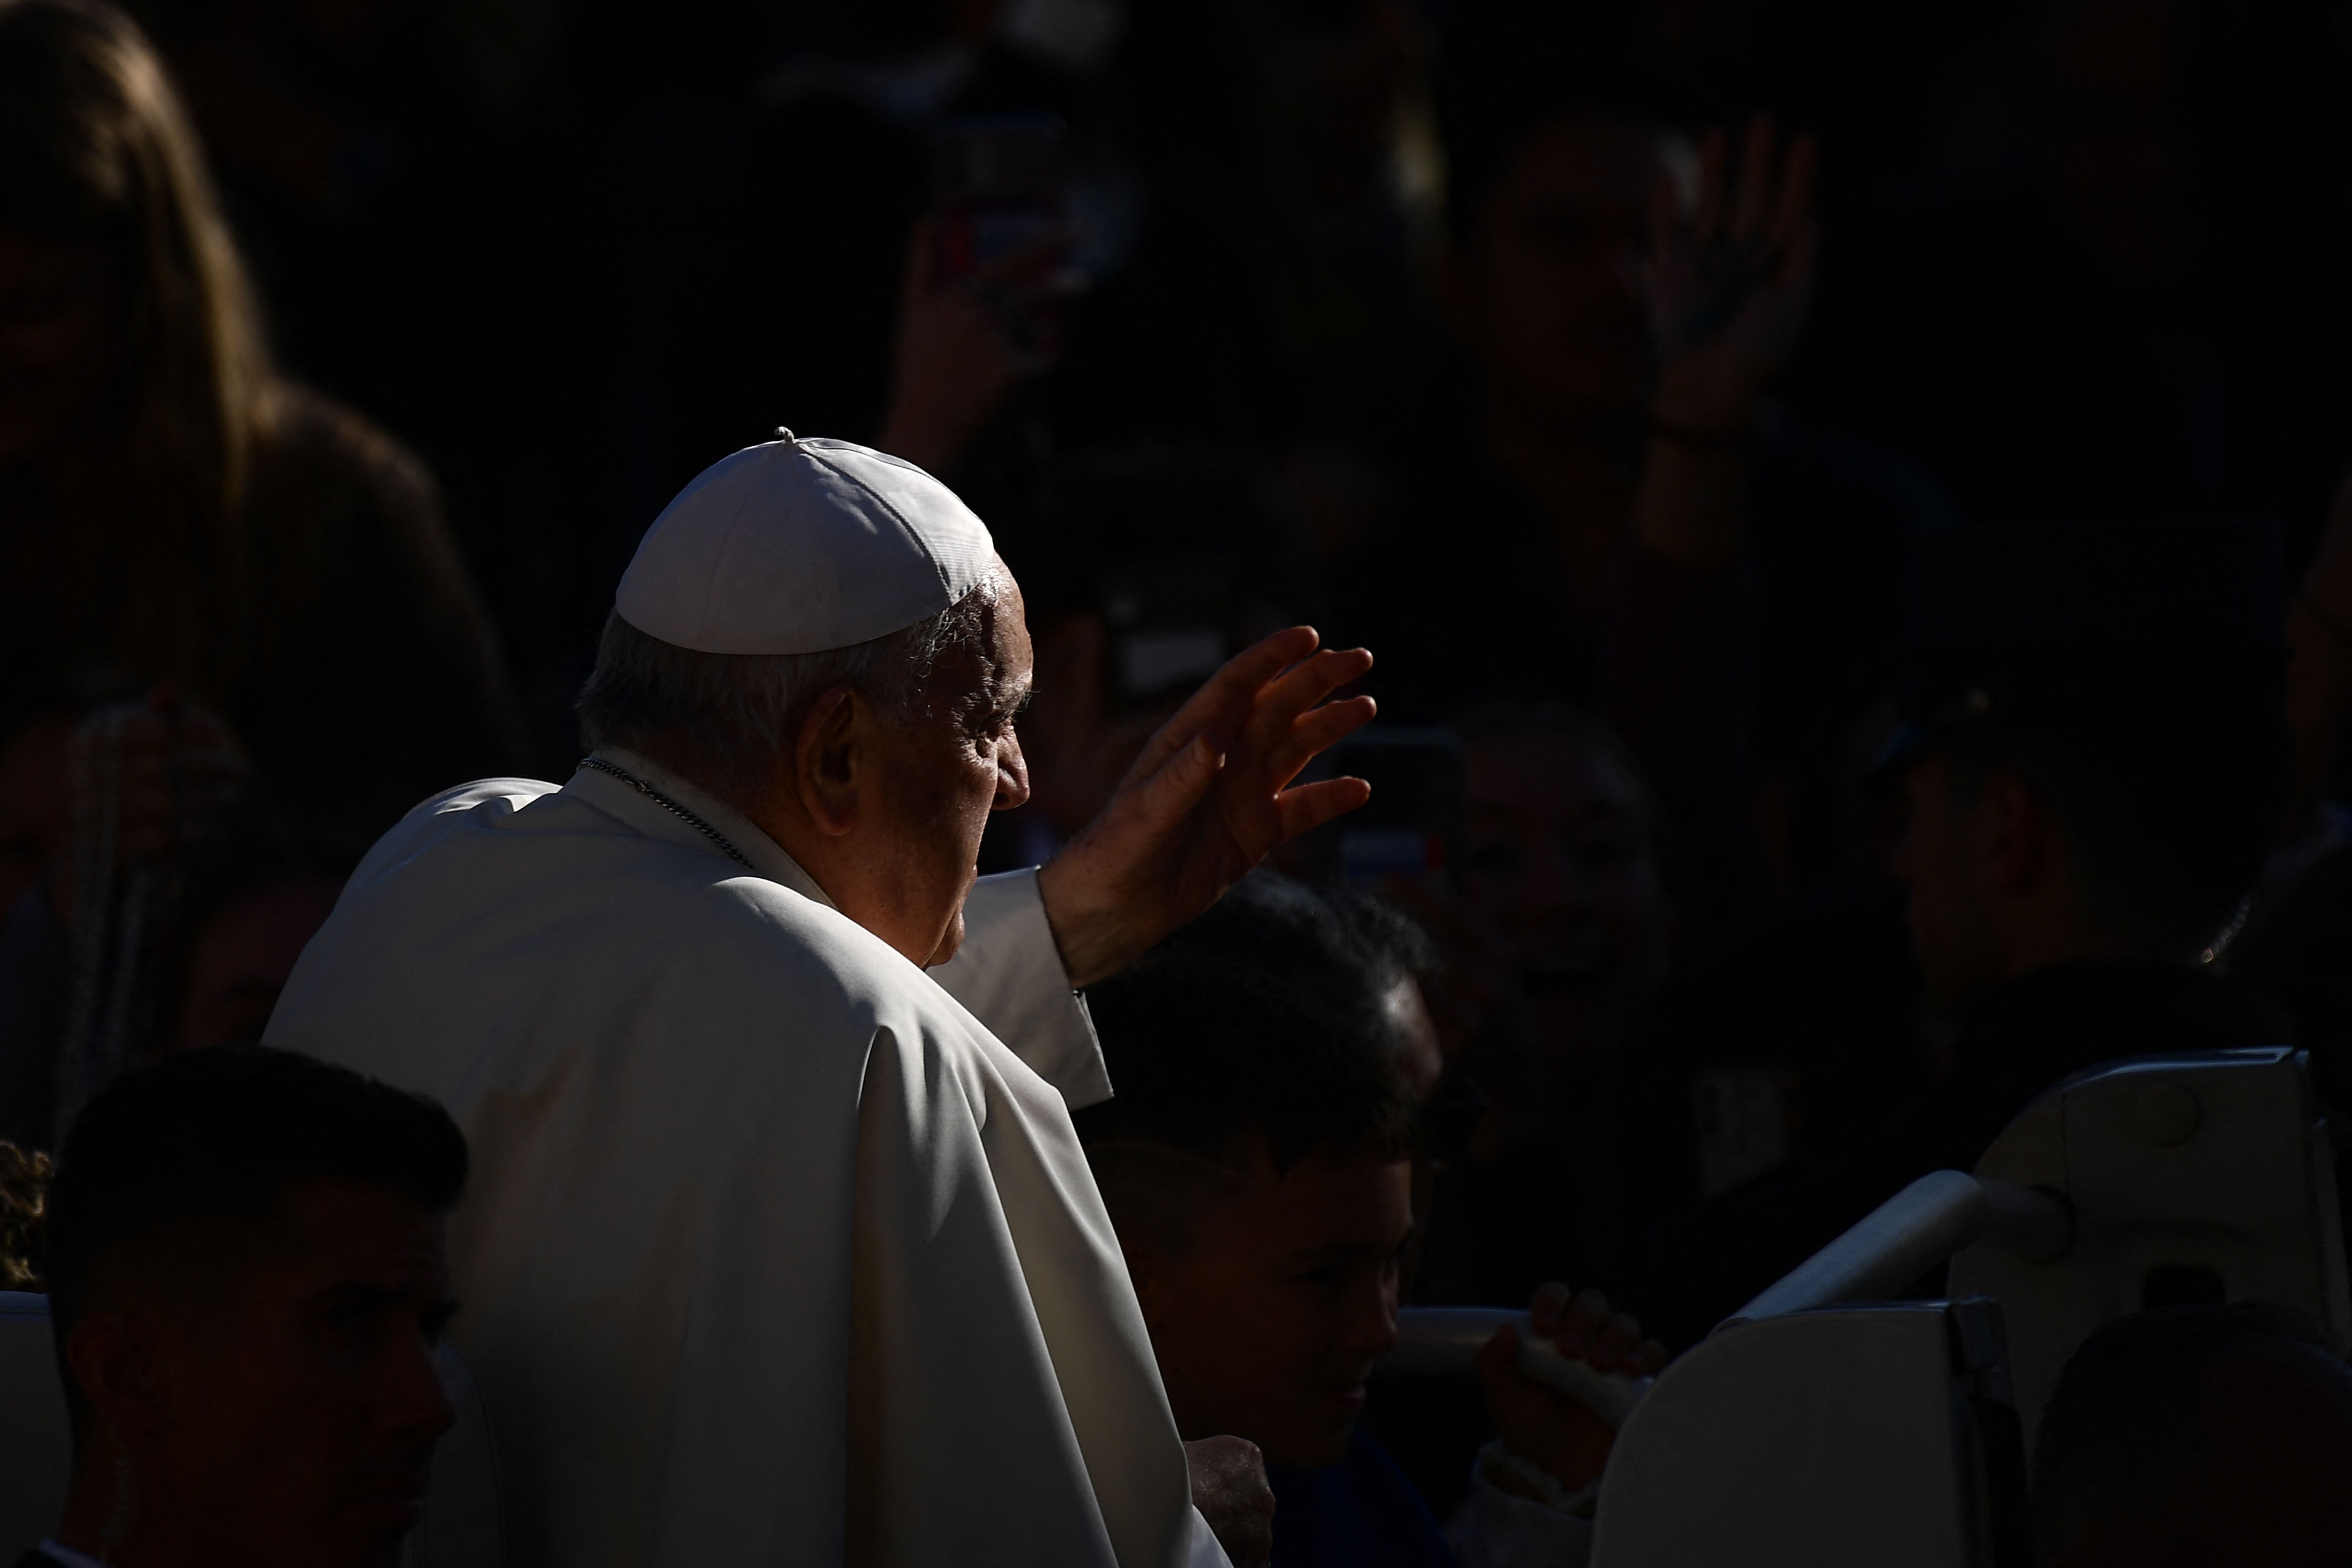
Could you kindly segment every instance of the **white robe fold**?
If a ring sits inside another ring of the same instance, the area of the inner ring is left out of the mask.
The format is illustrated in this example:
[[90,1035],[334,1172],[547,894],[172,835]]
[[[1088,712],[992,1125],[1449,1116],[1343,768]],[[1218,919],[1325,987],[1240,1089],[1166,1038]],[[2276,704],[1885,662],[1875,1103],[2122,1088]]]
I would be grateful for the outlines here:
[[805,873],[744,818],[636,756],[606,753],[721,831],[754,865],[747,873],[691,826],[617,779],[583,770],[567,785],[486,780],[423,805],[373,849],[294,973],[268,1037],[436,1097],[470,1138],[475,1176],[451,1229],[459,1346],[478,1380],[499,1454],[512,1562],[525,1568],[707,1568],[797,1563],[1165,1565],[1223,1562],[1191,1507],[1184,1458],[1118,1248],[1066,1110],[1108,1092],[1092,1031],[1055,953],[1031,874],[985,880],[969,906],[967,952],[932,978],[833,909]]

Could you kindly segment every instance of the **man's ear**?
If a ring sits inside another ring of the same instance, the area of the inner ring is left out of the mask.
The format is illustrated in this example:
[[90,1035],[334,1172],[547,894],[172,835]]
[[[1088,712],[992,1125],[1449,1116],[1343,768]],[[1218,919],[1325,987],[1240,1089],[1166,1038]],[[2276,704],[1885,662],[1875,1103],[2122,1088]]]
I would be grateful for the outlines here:
[[811,705],[801,724],[794,746],[793,784],[801,805],[817,829],[831,837],[849,834],[857,821],[862,702],[850,689],[839,686],[821,693]]
[[1985,780],[1975,811],[1976,847],[1992,889],[2012,896],[2028,891],[2050,871],[2057,852],[2054,826],[2041,797],[2020,773],[2003,770],[1994,772]]
[[131,1437],[153,1433],[167,1425],[170,1417],[168,1384],[164,1372],[158,1325],[149,1314],[133,1310],[100,1310],[83,1314],[68,1335],[65,1356],[71,1374],[102,1426]]

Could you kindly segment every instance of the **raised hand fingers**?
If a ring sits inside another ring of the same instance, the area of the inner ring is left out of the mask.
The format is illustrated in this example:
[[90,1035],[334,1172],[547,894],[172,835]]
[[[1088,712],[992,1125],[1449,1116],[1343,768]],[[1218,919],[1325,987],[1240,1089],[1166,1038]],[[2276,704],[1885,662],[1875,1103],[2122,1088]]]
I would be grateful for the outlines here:
[[1283,670],[1313,654],[1320,639],[1312,627],[1296,626],[1271,635],[1229,659],[1147,743],[1126,776],[1131,782],[1156,773],[1171,756],[1205,731],[1215,731],[1222,745],[1232,741],[1259,692]]
[[1735,196],[1731,226],[1732,237],[1745,245],[1763,238],[1768,224],[1775,215],[1776,134],[1771,119],[1760,114],[1752,119],[1747,133],[1738,187]]
[[1819,139],[1810,134],[1800,134],[1790,141],[1782,170],[1778,206],[1771,222],[1770,239],[1776,248],[1795,247],[1809,226],[1820,157]]
[[1290,733],[1265,757],[1265,776],[1253,782],[1258,785],[1278,789],[1288,784],[1313,757],[1371,721],[1377,713],[1377,703],[1366,695],[1311,709],[1293,722]]
[[1728,186],[1729,143],[1724,132],[1717,129],[1711,129],[1702,134],[1699,144],[1699,175],[1696,197],[1690,220],[1695,239],[1703,247],[1714,239],[1726,223]]
[[1662,169],[1652,184],[1650,216],[1650,254],[1645,263],[1629,268],[1629,276],[1653,291],[1658,285],[1654,274],[1664,269],[1678,279],[1689,267],[1690,240],[1686,232],[1683,196],[1679,183],[1672,172]]
[[1277,842],[1285,842],[1363,806],[1370,798],[1370,785],[1363,780],[1349,777],[1318,782],[1281,792],[1275,799]]
[[1123,787],[1105,814],[1115,808],[1158,831],[1171,831],[1203,798],[1218,779],[1222,760],[1212,739],[1197,734],[1192,741],[1165,762],[1153,774]]
[[1240,741],[1255,754],[1272,759],[1291,733],[1299,718],[1338,689],[1360,679],[1372,666],[1372,657],[1367,649],[1323,650],[1288,670],[1259,695],[1244,724]]

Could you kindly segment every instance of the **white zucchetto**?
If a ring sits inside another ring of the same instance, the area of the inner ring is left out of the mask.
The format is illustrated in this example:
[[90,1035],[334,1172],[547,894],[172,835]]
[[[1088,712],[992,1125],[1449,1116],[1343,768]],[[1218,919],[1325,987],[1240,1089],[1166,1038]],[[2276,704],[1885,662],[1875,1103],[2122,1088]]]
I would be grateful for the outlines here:
[[852,443],[828,438],[796,438],[780,429],[778,440],[738,451],[699,474],[649,528],[617,589],[616,613],[637,630],[677,647],[708,653],[761,655],[806,654],[845,647],[904,629],[948,608],[987,577],[995,561],[987,527],[944,485],[908,462]]

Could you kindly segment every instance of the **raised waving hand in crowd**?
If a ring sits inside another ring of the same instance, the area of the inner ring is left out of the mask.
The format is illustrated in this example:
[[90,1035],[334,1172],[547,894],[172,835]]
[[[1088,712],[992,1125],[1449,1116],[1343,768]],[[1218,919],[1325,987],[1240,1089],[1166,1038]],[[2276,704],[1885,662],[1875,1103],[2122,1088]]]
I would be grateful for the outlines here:
[[1720,131],[1708,132],[1699,145],[1696,188],[1688,201],[1672,175],[1660,178],[1654,198],[1652,249],[1645,278],[1658,355],[1651,463],[1635,524],[1642,543],[1669,558],[1697,565],[1721,564],[1736,548],[1745,483],[1718,471],[1725,462],[1744,459],[1762,387],[1785,365],[1799,342],[1810,308],[1818,233],[1810,211],[1820,148],[1810,134],[1782,140],[1769,118],[1758,116],[1742,140],[1736,179],[1732,142]]

